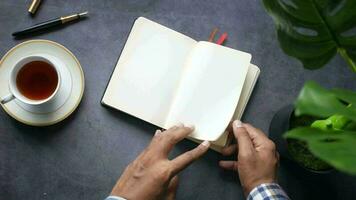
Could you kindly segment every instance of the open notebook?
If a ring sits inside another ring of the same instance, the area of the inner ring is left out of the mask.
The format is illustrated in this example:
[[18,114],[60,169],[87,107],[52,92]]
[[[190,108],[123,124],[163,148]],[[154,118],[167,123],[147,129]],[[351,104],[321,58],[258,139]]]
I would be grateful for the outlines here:
[[180,122],[195,126],[195,131],[188,137],[196,141],[206,140],[213,141],[212,149],[218,150],[228,142],[225,130],[232,119],[240,119],[259,74],[259,70],[257,66],[250,64],[251,55],[247,53],[211,43],[203,41],[198,42],[184,35],[140,16],[135,22],[103,96],[102,104],[122,111],[165,129]]

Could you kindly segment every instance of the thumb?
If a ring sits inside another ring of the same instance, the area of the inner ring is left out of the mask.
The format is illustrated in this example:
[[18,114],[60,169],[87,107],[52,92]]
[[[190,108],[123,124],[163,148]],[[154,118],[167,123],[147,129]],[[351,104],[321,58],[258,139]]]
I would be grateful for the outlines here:
[[244,127],[243,126],[241,121],[237,120],[236,119],[233,123],[233,131],[234,135],[237,140],[238,148],[238,154],[241,155],[249,155],[253,154],[254,150],[254,148],[250,137],[248,133]]
[[178,177],[177,175],[175,176],[171,179],[167,189],[167,191],[165,200],[174,200],[176,195],[176,193],[178,186]]

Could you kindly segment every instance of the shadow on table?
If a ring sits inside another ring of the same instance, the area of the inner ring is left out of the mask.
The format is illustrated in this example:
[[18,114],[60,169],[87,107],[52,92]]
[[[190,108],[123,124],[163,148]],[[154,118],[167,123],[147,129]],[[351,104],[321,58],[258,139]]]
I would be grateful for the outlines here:
[[[25,137],[29,137],[41,143],[45,143],[51,140],[60,134],[62,130],[67,128],[70,124],[72,124],[79,112],[81,112],[82,108],[83,102],[81,102],[76,109],[72,114],[62,121],[56,124],[48,126],[40,127],[32,126],[24,124],[21,123],[10,117],[11,119],[10,121],[15,129]],[[85,101],[85,98],[83,98],[82,101]]]
[[330,199],[356,199],[356,178],[339,172],[335,170],[331,172],[322,174],[317,174],[306,170],[302,168],[295,163],[282,158],[279,173],[279,177],[280,183],[285,190],[292,199],[321,199],[325,200]]

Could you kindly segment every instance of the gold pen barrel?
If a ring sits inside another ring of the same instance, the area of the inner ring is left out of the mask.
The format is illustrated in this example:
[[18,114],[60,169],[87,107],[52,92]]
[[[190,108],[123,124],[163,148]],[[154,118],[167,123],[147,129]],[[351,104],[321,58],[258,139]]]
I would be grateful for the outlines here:
[[63,17],[60,18],[62,22],[62,24],[75,20],[79,18],[79,15],[78,14],[75,14],[71,15]]
[[88,14],[88,12],[84,12],[84,13],[75,14],[63,17],[60,18],[62,22],[62,24],[64,24],[71,21],[84,17]]
[[41,2],[41,0],[33,0],[28,10],[28,12],[32,13],[30,14],[36,14],[34,13],[38,10],[37,9],[39,6]]

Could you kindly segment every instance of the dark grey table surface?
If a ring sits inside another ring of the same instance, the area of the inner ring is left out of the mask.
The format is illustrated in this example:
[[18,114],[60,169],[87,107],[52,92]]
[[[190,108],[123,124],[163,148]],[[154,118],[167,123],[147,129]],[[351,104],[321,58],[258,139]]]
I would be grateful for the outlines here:
[[[135,18],[144,16],[185,34],[199,40],[206,40],[212,28],[216,26],[230,34],[226,46],[249,52],[253,55],[252,62],[260,67],[261,75],[243,118],[244,121],[251,123],[267,132],[271,120],[275,112],[283,106],[290,103],[294,100],[305,81],[310,79],[315,80],[327,87],[342,87],[352,89],[356,89],[356,75],[351,73],[342,59],[338,55],[323,69],[315,71],[304,70],[298,61],[285,55],[279,48],[272,20],[264,10],[260,0],[227,0],[223,1],[211,0],[96,0],[83,0],[79,1],[65,0],[45,0],[34,18],[29,17],[26,12],[30,0],[0,0],[0,56],[4,55],[11,47],[25,40],[14,40],[11,36],[12,32],[38,22],[59,16],[87,10],[91,13],[88,19],[64,28],[32,37],[27,39],[43,38],[61,43],[73,52],[82,64],[86,80],[86,87],[84,97],[76,112],[66,120],[54,126],[43,128],[30,127],[19,123],[11,118],[1,109],[0,114],[0,200],[23,199],[104,199],[127,164],[134,159],[150,140],[155,129],[152,125],[122,113],[100,106],[100,100],[114,66]],[[202,158],[181,173],[177,199],[244,199],[236,174],[221,170],[218,166],[218,162],[222,157],[211,150]],[[293,199],[356,199],[356,179],[337,172],[326,175],[317,175],[301,172],[289,163],[282,161],[279,173],[280,183]],[[174,150],[172,156],[192,148],[196,145],[189,141],[182,141]]]

